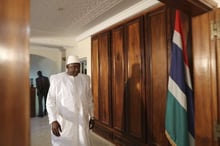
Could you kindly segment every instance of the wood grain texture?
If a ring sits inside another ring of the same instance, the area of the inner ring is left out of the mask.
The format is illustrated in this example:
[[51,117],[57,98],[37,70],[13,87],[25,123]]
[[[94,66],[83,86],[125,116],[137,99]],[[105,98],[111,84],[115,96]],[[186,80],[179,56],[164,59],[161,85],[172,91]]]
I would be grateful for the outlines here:
[[124,43],[124,28],[125,27],[121,26],[113,30],[112,31],[112,104],[113,124],[113,128],[114,128],[120,131],[124,131],[125,127],[125,120],[126,118],[124,109],[125,109],[125,84],[125,62]]
[[104,33],[100,34],[99,39],[99,60],[100,58],[99,65],[99,105],[100,111],[99,115],[101,122],[105,124],[110,126],[110,113],[111,115],[110,108],[110,103],[111,105],[110,97],[110,93],[111,89],[110,84],[110,64],[109,59],[110,61],[109,46],[110,45],[109,38],[109,32]]
[[150,75],[150,81],[151,93],[148,98],[149,103],[147,104],[149,107],[149,115],[152,115],[151,116],[148,120],[150,125],[149,126],[150,132],[151,130],[152,143],[155,144],[163,145],[165,146],[167,144],[167,140],[164,134],[165,129],[164,124],[166,104],[167,89],[168,79],[168,71],[169,73],[168,66],[168,53],[167,42],[166,17],[166,11],[167,10],[164,9],[150,13],[146,19],[149,21],[148,25],[146,26],[148,31],[147,34],[148,36],[149,50],[146,51],[146,56],[150,56],[149,65],[147,68],[146,72]]
[[92,62],[91,67],[92,75],[91,79],[92,77],[92,91],[94,102],[94,115],[96,120],[99,120],[99,59],[98,55],[99,57],[98,47],[99,49],[98,44],[98,37],[93,37],[91,42],[92,44],[91,43],[92,48],[91,55]]
[[193,54],[194,82],[194,86],[195,108],[195,133],[196,145],[205,146],[213,146],[217,144],[214,141],[214,133],[213,129],[214,129],[215,110],[213,105],[213,101],[216,97],[216,93],[213,93],[213,88],[216,88],[216,81],[212,78],[215,77],[215,73],[212,68],[215,61],[212,60],[214,56],[212,54],[210,36],[210,19],[213,14],[212,12],[200,16],[194,17],[192,20],[193,42]]
[[[102,83],[99,87],[99,97],[104,98],[98,103],[99,109],[99,113],[103,114],[102,119],[97,121],[100,133],[108,133],[106,137],[118,145],[132,146],[136,145],[140,146],[145,145],[160,145],[167,146],[169,145],[164,133],[165,114],[168,78],[170,65],[171,44],[173,32],[174,15],[175,9],[164,7],[147,13],[117,26],[105,31],[112,33],[108,35],[100,33],[102,43],[99,43],[99,55],[101,64],[98,67],[100,71],[98,77]],[[181,15],[184,38],[189,45],[187,49],[189,57],[189,65],[193,67],[192,73],[193,81],[195,104],[195,133],[196,145],[203,146],[217,146],[217,142],[214,136],[214,127],[219,119],[219,96],[220,71],[219,67],[220,61],[219,57],[220,53],[219,48],[220,44],[220,40],[210,40],[210,21],[219,18],[219,10],[214,13],[212,12],[199,16],[190,18],[190,15],[182,12]],[[111,76],[103,70],[104,67],[110,67],[106,70],[112,74]],[[105,90],[109,94],[102,93],[101,89]],[[192,33],[192,45],[190,43]],[[107,44],[111,41],[111,45]],[[110,49],[110,53],[106,51]],[[103,131],[101,127],[105,127]],[[143,22],[143,15],[145,18]]]
[[215,1],[211,0],[179,0],[178,3],[174,0],[159,0],[168,6],[179,9],[180,10],[192,16],[197,16],[212,10],[213,9],[217,7],[217,3]]
[[0,89],[1,101],[0,112],[1,118],[0,123],[1,127],[0,136],[0,145],[5,146],[11,146],[15,145],[30,146],[30,126],[29,122],[30,118],[30,96],[29,92],[30,87],[29,82],[29,21],[29,0],[2,0],[0,7],[0,53]]
[[143,43],[142,31],[143,24],[142,17],[139,18],[134,20],[127,24],[126,30],[127,34],[127,43],[126,41],[127,47],[126,45],[127,51],[127,58],[126,62],[127,72],[127,98],[126,96],[127,104],[127,110],[126,108],[128,120],[127,121],[128,131],[130,135],[139,138],[143,138],[144,132],[143,128],[144,113],[144,100],[145,98],[143,94],[143,86],[142,73],[143,73],[142,69],[142,65]]

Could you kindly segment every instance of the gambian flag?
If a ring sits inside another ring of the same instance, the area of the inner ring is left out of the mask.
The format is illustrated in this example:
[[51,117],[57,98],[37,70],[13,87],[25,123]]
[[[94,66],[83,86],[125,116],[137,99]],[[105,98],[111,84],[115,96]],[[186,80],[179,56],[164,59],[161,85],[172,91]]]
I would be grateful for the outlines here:
[[187,55],[187,53],[184,42],[181,26],[179,11],[176,11],[175,23],[174,34],[173,33],[172,48],[171,60],[170,73],[168,83],[168,88],[167,101],[166,110],[165,129],[165,133],[168,139],[172,146],[194,146],[194,109],[193,94],[191,80]]

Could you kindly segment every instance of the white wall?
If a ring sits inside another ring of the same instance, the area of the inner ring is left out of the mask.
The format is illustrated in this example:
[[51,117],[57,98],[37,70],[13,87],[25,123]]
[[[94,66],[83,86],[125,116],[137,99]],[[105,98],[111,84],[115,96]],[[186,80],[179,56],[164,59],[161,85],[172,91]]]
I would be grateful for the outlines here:
[[214,0],[217,2],[218,6],[219,9],[220,6],[220,0]]
[[52,48],[40,46],[36,46],[34,45],[30,47],[30,54],[34,55],[38,55],[49,59],[53,61],[53,63],[54,61],[56,66],[54,67],[58,70],[55,72],[60,72],[62,67],[61,68],[62,60],[61,58],[62,54],[60,50],[56,48]]
[[[62,61],[61,57],[62,53],[59,49],[55,48],[51,48],[39,46],[31,46],[30,49],[30,73],[29,77],[34,79],[37,78],[37,71],[40,70],[42,71],[43,75],[45,75],[49,77],[52,73],[53,74],[61,72],[62,65]],[[35,79],[34,81],[34,87],[35,85]]]
[[58,70],[56,66],[56,63],[53,61],[45,57],[43,57],[38,55],[34,55],[30,54],[30,73],[29,77],[33,79],[33,84],[35,88],[36,86],[35,79],[38,77],[37,72],[38,71],[40,70],[44,76],[48,76],[49,77],[50,75],[58,72]]

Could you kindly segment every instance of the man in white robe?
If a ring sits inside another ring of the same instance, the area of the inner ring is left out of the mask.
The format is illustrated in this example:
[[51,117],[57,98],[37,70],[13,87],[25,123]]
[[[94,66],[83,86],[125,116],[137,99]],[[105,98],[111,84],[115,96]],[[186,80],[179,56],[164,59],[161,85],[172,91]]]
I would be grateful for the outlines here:
[[66,65],[67,71],[55,75],[51,75],[50,80],[50,86],[47,98],[46,104],[48,113],[49,121],[51,125],[51,140],[53,146],[89,146],[91,145],[89,133],[89,129],[91,129],[94,127],[93,108],[93,102],[91,90],[90,85],[90,80],[89,76],[80,73],[80,62],[77,56],[69,56]]

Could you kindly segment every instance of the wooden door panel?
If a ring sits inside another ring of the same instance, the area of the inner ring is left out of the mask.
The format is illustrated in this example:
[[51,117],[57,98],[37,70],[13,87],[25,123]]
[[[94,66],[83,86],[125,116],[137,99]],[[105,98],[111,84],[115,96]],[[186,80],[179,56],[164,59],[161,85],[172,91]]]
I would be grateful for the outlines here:
[[110,125],[110,109],[109,111],[110,105],[110,79],[110,75],[109,64],[110,66],[109,57],[110,57],[109,52],[109,33],[103,33],[105,34],[101,34],[99,38],[99,60],[100,58],[99,67],[99,109],[100,113],[99,117],[102,123],[107,124],[105,125]]
[[162,10],[153,12],[149,14],[147,18],[148,22],[149,25],[146,26],[148,31],[148,42],[150,43],[151,49],[147,51],[147,56],[151,56],[150,63],[148,67],[146,72],[151,75],[151,92],[152,92],[148,100],[149,100],[148,107],[149,105],[149,115],[152,115],[151,116],[149,120],[149,129],[150,129],[153,142],[152,143],[165,146],[166,143],[168,143],[164,133],[165,131],[164,123],[166,103],[167,89],[168,67],[168,51],[166,39],[167,37],[167,30],[166,25],[167,27],[166,13],[165,9]]
[[[220,125],[220,85],[220,8],[219,8],[209,13],[211,29],[211,45],[210,51],[211,63],[212,82],[213,86],[212,91],[212,111],[211,111],[213,116],[212,118],[214,125],[212,126],[216,127],[217,124]],[[220,137],[217,138],[215,132],[214,137],[214,144],[219,146],[220,144]],[[214,32],[215,30],[212,30],[213,29],[213,25],[215,25],[215,29],[217,30],[216,33],[218,35],[213,35],[212,32]],[[215,129],[214,127],[213,129]]]
[[98,37],[93,37],[92,42],[92,49],[91,53],[92,65],[91,63],[92,69],[91,67],[92,75],[92,90],[94,102],[94,115],[97,120],[99,120],[99,56],[98,58],[99,54]]
[[119,27],[119,28],[113,30],[112,33],[112,98],[113,124],[113,128],[114,128],[121,131],[124,129],[125,116],[124,105],[124,96],[125,78],[124,57],[124,44],[123,46],[124,40],[124,29],[123,27]]
[[[209,17],[207,14],[204,15],[193,19],[192,27],[193,25],[193,37],[194,43],[193,41],[194,47],[193,46],[194,62],[194,93],[196,106],[195,107],[195,133],[196,145],[205,146],[211,146],[213,141],[209,141],[212,139],[212,124],[210,110],[211,108],[211,97],[210,99],[211,88],[207,88],[212,86],[211,85],[211,77],[210,70],[206,70],[208,69],[203,67],[206,66],[210,66],[210,65],[207,59],[209,59],[210,54],[209,45],[210,41],[209,38],[210,34],[209,33],[210,31],[208,27]],[[207,60],[202,63],[201,64],[201,60]]]
[[[215,15],[215,22],[218,23],[217,30],[218,28],[218,36],[215,40],[215,45],[217,64],[217,68],[216,66],[217,72],[217,97],[216,102],[217,100],[216,104],[217,102],[216,106],[217,118],[217,123],[220,124],[220,8],[218,8],[217,10],[216,8]],[[218,145],[220,145],[220,138],[216,139],[218,140]]]
[[142,89],[143,88],[142,71],[142,53],[143,49],[142,42],[143,36],[142,38],[141,33],[142,19],[137,19],[127,24],[127,48],[127,83],[126,87],[127,93],[127,106],[126,110],[128,119],[127,128],[129,134],[135,137],[139,138],[143,138],[144,122],[143,124],[144,118],[144,110],[143,106],[144,102],[144,97]]
[[196,145],[207,146],[215,146],[219,145],[219,138],[215,137],[215,126],[220,123],[220,107],[219,109],[220,101],[219,97],[220,91],[220,58],[219,60],[220,52],[220,34],[218,37],[214,37],[212,34],[213,31],[215,31],[212,24],[217,23],[217,30],[220,30],[220,9],[218,8],[213,11],[200,16],[194,17],[192,19],[193,41],[193,50],[194,58],[193,56],[194,84],[195,111],[195,133]]

